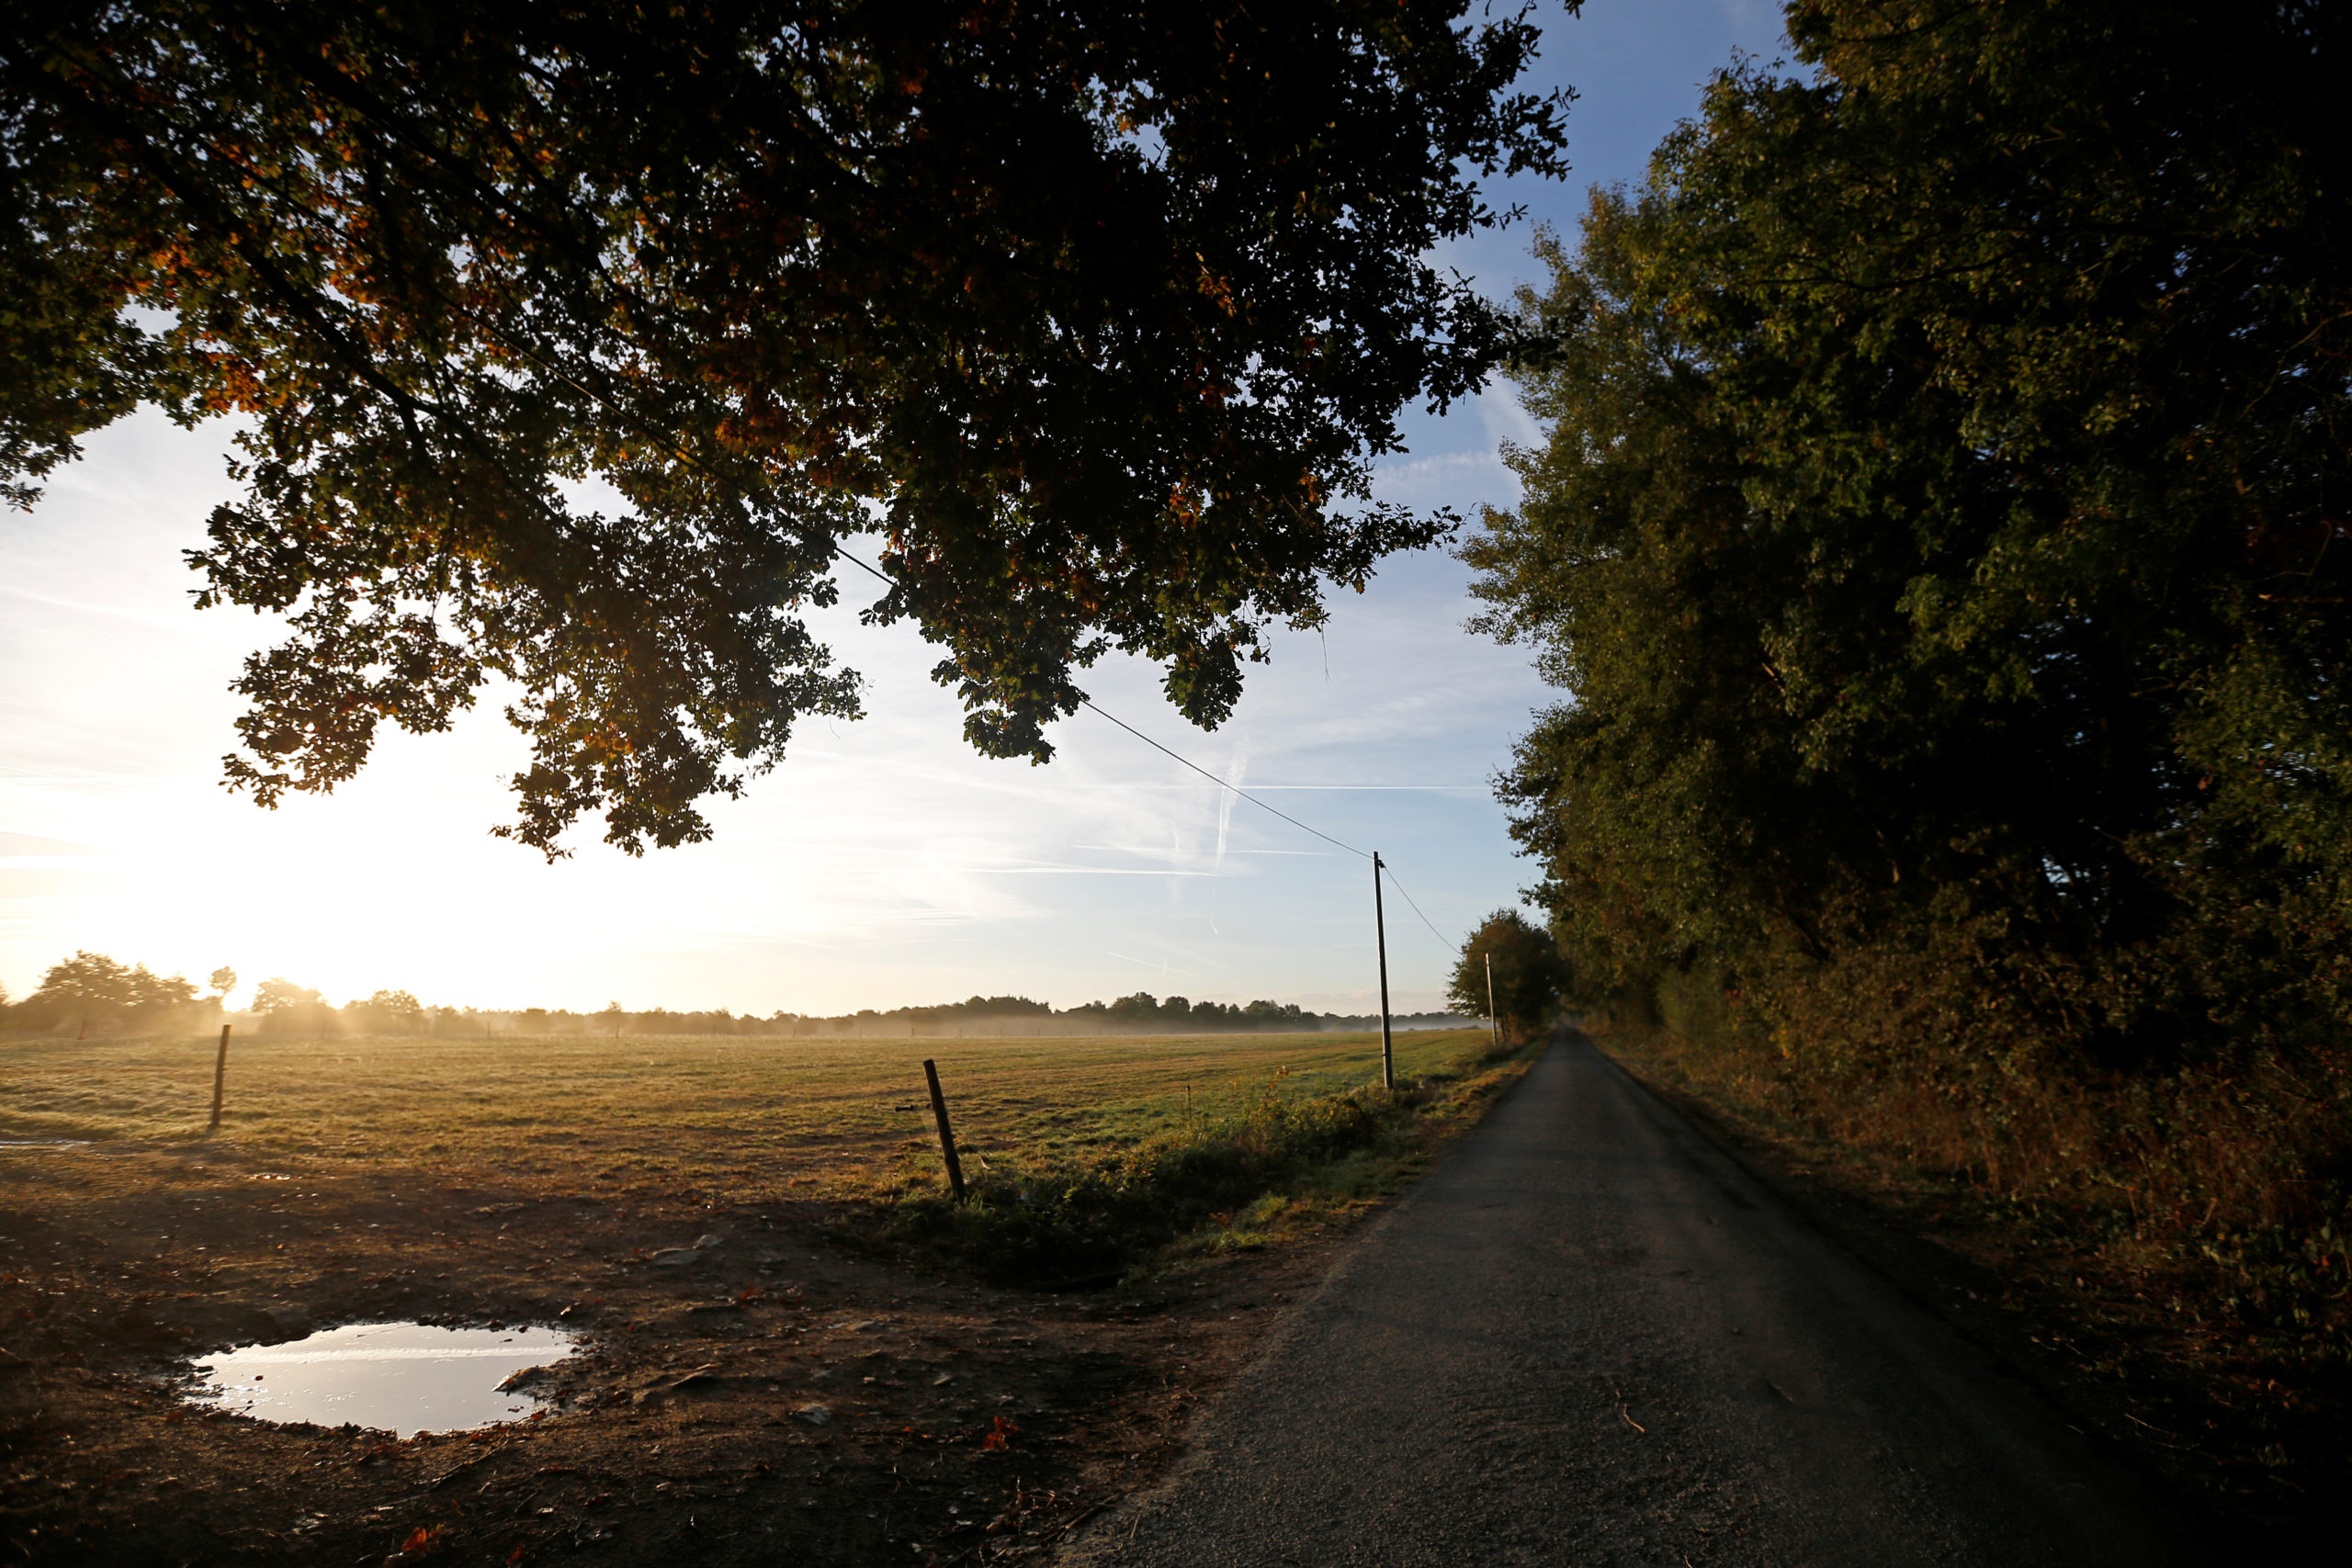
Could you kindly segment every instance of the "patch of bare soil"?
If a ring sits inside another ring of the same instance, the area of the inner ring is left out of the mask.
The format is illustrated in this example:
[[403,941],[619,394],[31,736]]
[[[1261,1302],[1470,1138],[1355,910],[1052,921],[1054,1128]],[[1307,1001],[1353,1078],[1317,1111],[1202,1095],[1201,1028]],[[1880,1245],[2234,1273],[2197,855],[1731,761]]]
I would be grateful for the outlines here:
[[[864,1241],[855,1214],[817,1201],[741,1202],[688,1190],[583,1201],[539,1184],[457,1183],[420,1171],[308,1169],[215,1145],[0,1150],[0,1535],[8,1562],[39,1564],[324,1563],[964,1563],[1036,1558],[1089,1515],[1151,1477],[1170,1456],[1189,1411],[1238,1367],[1276,1307],[1320,1273],[1333,1238],[1211,1263],[1142,1289],[1057,1296],[994,1290],[939,1276]],[[407,1318],[453,1325],[560,1324],[585,1340],[540,1388],[549,1408],[525,1423],[403,1440],[354,1427],[278,1426],[189,1404],[184,1377],[192,1358],[337,1325]]]

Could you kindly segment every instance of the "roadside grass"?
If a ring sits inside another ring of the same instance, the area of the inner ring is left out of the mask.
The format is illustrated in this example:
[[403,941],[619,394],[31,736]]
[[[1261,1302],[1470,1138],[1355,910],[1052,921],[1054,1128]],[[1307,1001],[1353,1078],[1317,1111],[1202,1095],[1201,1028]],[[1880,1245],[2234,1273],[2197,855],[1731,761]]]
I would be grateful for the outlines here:
[[999,1283],[1088,1284],[1197,1258],[1259,1249],[1396,1190],[1419,1171],[1432,1153],[1524,1071],[1535,1049],[1491,1051],[1483,1034],[1450,1033],[1451,1059],[1409,1075],[1401,1068],[1396,1091],[1364,1084],[1317,1094],[1286,1066],[1266,1078],[1235,1083],[1232,1092],[1177,1125],[1113,1148],[1024,1149],[984,1167],[959,1204],[914,1174],[897,1195],[894,1231],[927,1252]]
[[[232,1041],[222,1141],[253,1158],[358,1169],[423,1169],[443,1181],[499,1181],[625,1200],[634,1194],[722,1202],[816,1198],[863,1207],[876,1228],[995,1278],[1059,1278],[1127,1268],[1150,1248],[1179,1241],[1196,1251],[1259,1247],[1306,1214],[1367,1201],[1407,1179],[1436,1139],[1517,1070],[1487,1060],[1483,1030],[1398,1033],[1398,1095],[1379,1092],[1377,1033],[865,1040],[744,1038],[254,1039]],[[84,1138],[206,1147],[214,1048],[209,1039],[0,1042],[0,1139]],[[920,1063],[936,1059],[976,1201],[944,1217],[945,1186]]]

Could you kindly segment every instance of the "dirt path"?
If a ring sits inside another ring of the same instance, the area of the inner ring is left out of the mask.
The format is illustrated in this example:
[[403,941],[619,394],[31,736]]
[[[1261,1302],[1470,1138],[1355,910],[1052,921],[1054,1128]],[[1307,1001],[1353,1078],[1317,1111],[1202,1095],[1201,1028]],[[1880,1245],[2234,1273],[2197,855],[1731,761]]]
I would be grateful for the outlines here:
[[2145,1564],[2205,1561],[2194,1527],[1984,1352],[1797,1220],[1735,1164],[1587,1043],[1566,1041],[1351,1254],[1202,1421],[1190,1457],[1163,1485],[1100,1519],[1061,1560],[1069,1564]]

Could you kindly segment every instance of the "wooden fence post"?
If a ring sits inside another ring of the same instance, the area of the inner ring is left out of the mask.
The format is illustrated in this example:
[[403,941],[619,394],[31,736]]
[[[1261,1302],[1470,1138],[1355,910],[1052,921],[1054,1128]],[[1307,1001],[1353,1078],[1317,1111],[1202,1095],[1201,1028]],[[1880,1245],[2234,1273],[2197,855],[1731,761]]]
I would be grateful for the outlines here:
[[928,1084],[930,1097],[943,1152],[953,1199],[959,1201],[966,1196],[966,1187],[947,1109],[934,1061],[927,1058],[922,1063]]
[[214,1089],[209,1132],[218,1132],[222,1120],[226,1058],[231,1034],[231,1026],[225,1023],[220,1028],[216,1063]]

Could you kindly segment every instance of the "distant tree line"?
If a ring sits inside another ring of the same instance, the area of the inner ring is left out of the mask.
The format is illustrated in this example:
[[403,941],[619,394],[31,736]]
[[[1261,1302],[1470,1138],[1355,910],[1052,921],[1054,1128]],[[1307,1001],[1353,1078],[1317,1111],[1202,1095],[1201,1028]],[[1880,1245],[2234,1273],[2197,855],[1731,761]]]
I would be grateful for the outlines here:
[[[1163,998],[1140,991],[1108,1002],[1094,1000],[1064,1010],[1020,997],[972,998],[961,1003],[878,1010],[867,1010],[835,1018],[778,1014],[762,1024],[788,1023],[788,1032],[806,1035],[917,1033],[962,1034],[1280,1032],[1356,1030],[1377,1026],[1378,1016],[1310,1012],[1296,1004],[1258,999],[1244,1004],[1191,1000],[1179,995]],[[1444,1013],[1392,1015],[1394,1026],[1431,1027],[1456,1021]]]
[[1127,1026],[1171,1025],[1186,1029],[1299,1028],[1314,1018],[1295,1004],[1280,1004],[1267,1000],[1254,1000],[1245,1005],[1207,1002],[1193,1003],[1180,995],[1159,1001],[1148,992],[1139,992],[1108,1003],[1090,1002],[1071,1010],[1074,1015],[1098,1017],[1107,1023]]
[[[352,1035],[463,1038],[545,1035],[723,1035],[793,1037],[1126,1032],[1288,1032],[1375,1028],[1378,1016],[1323,1014],[1269,1000],[1231,1004],[1141,993],[1063,1010],[1021,996],[972,997],[961,1002],[826,1016],[778,1011],[763,1017],[717,1010],[625,1010],[616,1002],[594,1012],[540,1008],[502,1010],[426,1005],[407,990],[382,989],[336,1007],[317,990],[277,976],[259,983],[247,1010],[231,1013],[224,1005],[239,976],[226,966],[212,973],[208,991],[178,976],[158,976],[142,964],[126,966],[107,955],[82,952],[49,968],[37,990],[13,1006],[0,990],[0,1030],[17,1035],[130,1036],[198,1031],[232,1021],[265,1035],[305,1037]],[[1429,1027],[1453,1021],[1442,1013],[1393,1016],[1400,1027]]]
[[0,1015],[11,1032],[76,1034],[155,1032],[198,1026],[220,1013],[222,995],[236,983],[233,970],[215,971],[211,994],[205,994],[184,976],[155,975],[143,964],[127,966],[105,955],[78,950],[74,956],[50,966],[40,987],[22,1001],[8,1007],[5,991],[0,991]]

